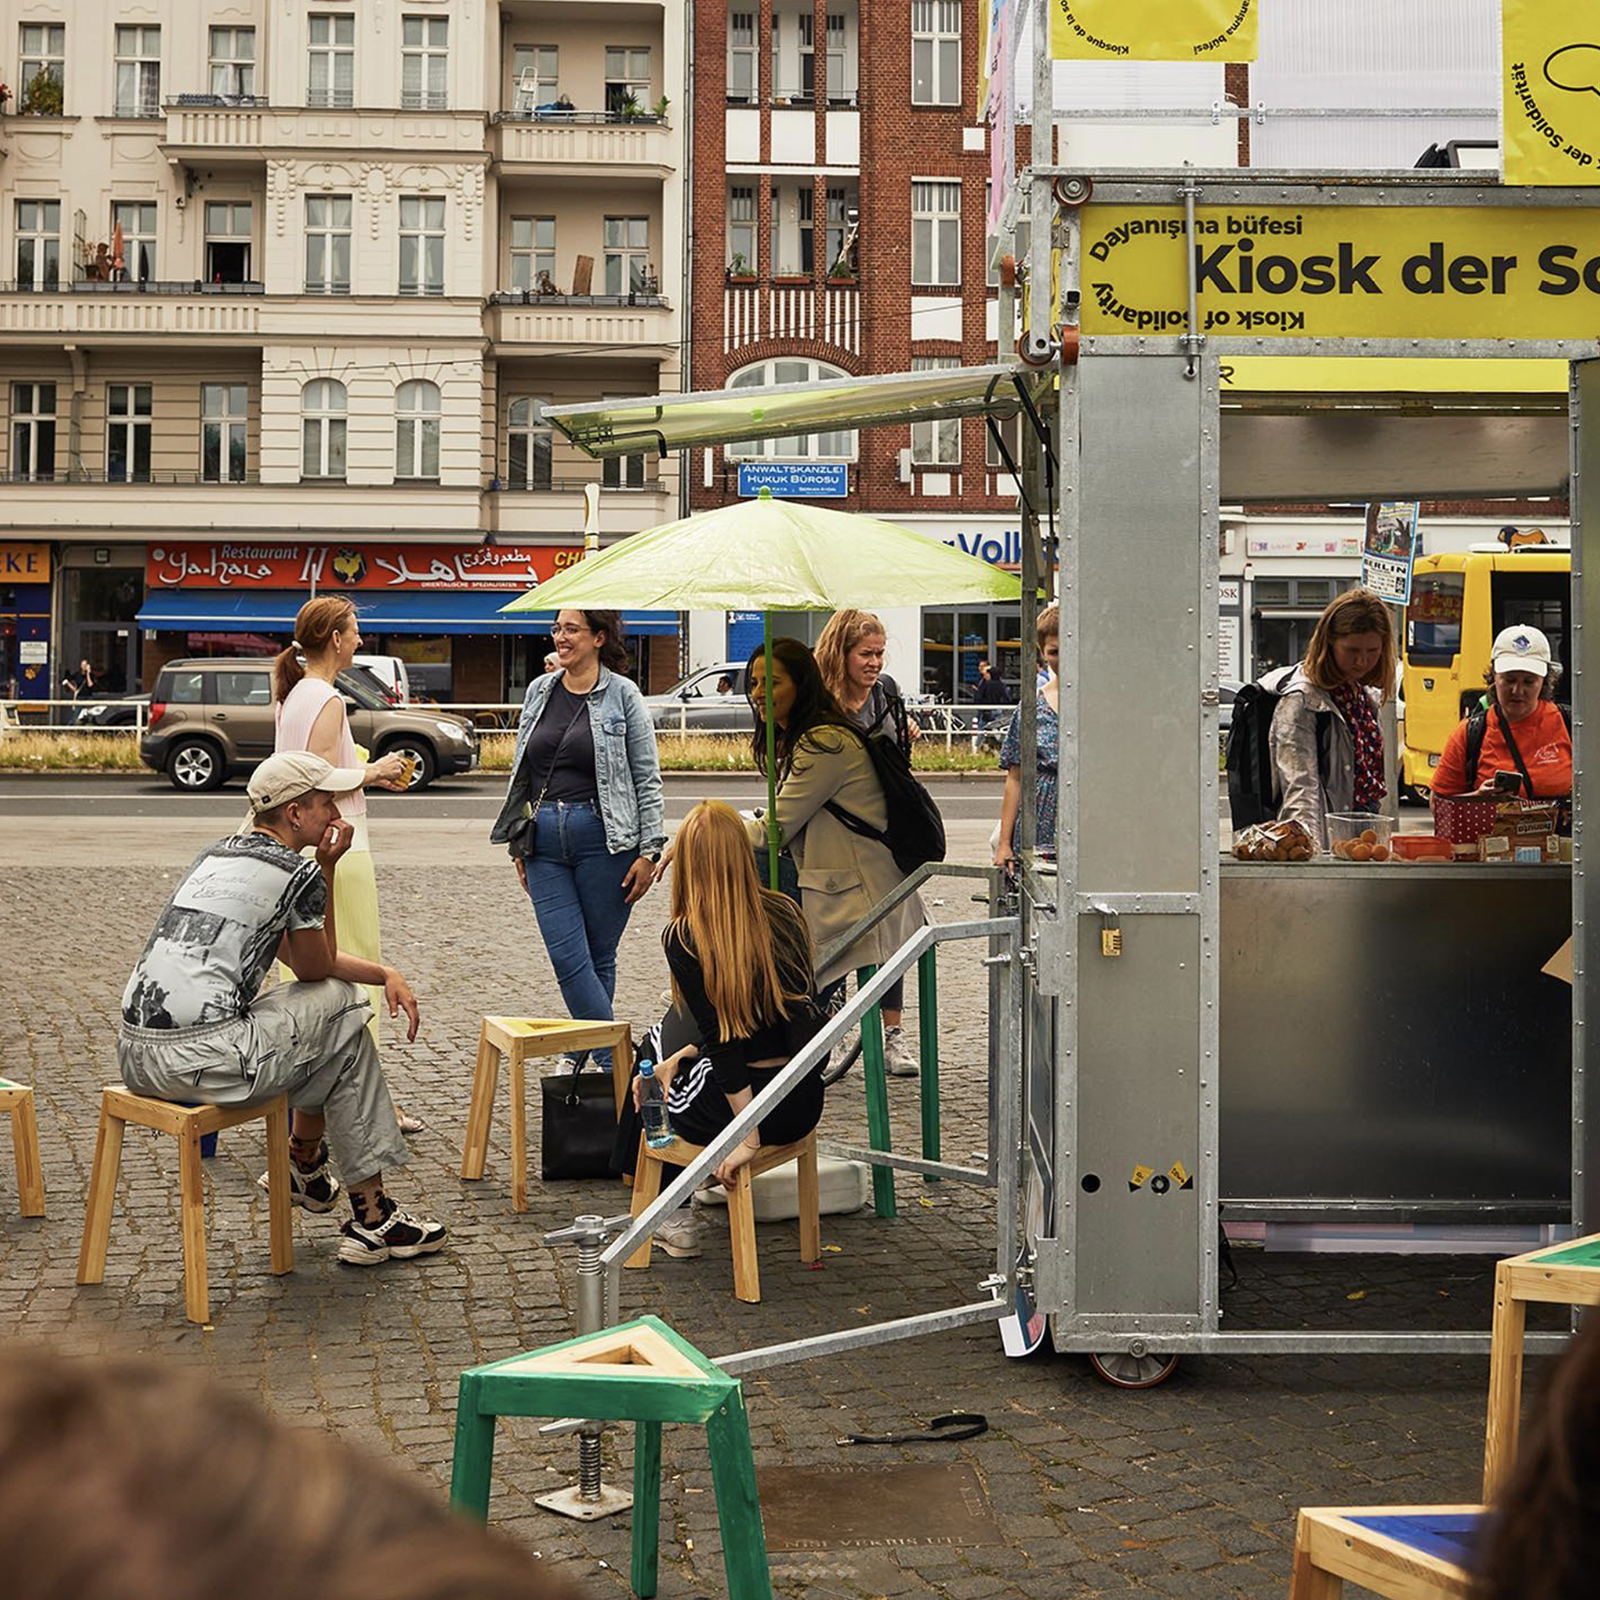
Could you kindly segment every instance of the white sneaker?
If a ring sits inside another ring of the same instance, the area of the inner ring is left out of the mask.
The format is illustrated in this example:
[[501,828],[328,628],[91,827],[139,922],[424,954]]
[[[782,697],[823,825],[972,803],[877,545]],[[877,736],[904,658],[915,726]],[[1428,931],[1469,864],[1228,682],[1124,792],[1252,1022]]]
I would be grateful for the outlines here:
[[901,1026],[885,1028],[884,1041],[885,1064],[888,1073],[893,1076],[916,1077],[920,1075],[920,1064],[910,1045]]
[[699,1220],[688,1208],[681,1208],[658,1227],[653,1237],[654,1244],[669,1256],[681,1259],[695,1258],[701,1255]]

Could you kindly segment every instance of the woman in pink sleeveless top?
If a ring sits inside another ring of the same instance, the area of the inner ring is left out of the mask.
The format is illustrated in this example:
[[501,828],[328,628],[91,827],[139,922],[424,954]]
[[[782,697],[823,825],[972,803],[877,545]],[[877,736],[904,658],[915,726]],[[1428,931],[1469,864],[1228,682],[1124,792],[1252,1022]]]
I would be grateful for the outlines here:
[[[361,644],[356,609],[347,598],[327,595],[305,603],[297,616],[294,641],[275,661],[273,676],[277,751],[308,751],[340,767],[364,766],[368,783],[398,790],[404,786],[405,761],[393,754],[371,763],[354,741],[336,677],[350,665]],[[334,878],[335,918],[340,948],[367,960],[381,961],[377,891],[367,829],[365,793],[358,790],[337,797],[341,815],[354,826],[354,839]],[[381,995],[372,992],[374,1042],[381,1045],[379,1025]],[[423,1121],[400,1114],[400,1127],[408,1134],[420,1132]]]

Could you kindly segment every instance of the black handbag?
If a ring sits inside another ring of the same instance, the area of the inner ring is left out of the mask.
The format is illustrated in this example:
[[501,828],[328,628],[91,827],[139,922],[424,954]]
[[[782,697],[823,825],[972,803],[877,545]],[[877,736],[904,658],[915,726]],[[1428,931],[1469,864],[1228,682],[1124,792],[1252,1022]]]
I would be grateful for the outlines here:
[[542,1107],[540,1176],[543,1181],[598,1178],[612,1176],[611,1158],[618,1128],[612,1074],[604,1069],[586,1073],[581,1067],[570,1072],[540,1079]]

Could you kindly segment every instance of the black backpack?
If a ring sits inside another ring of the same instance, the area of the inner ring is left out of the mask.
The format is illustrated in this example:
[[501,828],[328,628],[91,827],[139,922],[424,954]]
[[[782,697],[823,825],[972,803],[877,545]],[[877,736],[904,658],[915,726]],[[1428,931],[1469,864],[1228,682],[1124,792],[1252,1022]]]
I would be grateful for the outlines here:
[[[1468,718],[1464,752],[1465,775],[1468,793],[1478,788],[1477,775],[1482,748],[1486,737],[1489,712],[1487,706],[1481,707]],[[1556,707],[1570,736],[1570,715],[1567,707],[1556,701]]]
[[[1282,697],[1280,690],[1263,681],[1242,686],[1234,700],[1226,750],[1226,766],[1232,830],[1237,831],[1276,819],[1283,799],[1269,740],[1271,723]],[[1332,713],[1316,712],[1319,773],[1324,786],[1327,780]],[[1277,674],[1277,683],[1286,682],[1290,672]]]
[[887,846],[900,872],[908,875],[927,863],[944,861],[947,841],[941,815],[929,792],[914,775],[907,753],[894,739],[881,735],[867,736],[852,726],[849,730],[860,738],[869,756],[884,795],[887,812],[887,827],[881,831],[831,800],[824,807],[851,831]]

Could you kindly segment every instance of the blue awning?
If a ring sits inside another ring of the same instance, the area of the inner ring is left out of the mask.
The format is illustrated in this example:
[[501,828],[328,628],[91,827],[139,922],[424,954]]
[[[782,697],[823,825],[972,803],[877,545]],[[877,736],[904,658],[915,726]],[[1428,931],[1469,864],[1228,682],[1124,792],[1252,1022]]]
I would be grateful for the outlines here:
[[[458,592],[416,591],[353,595],[363,628],[371,633],[529,635],[548,635],[555,613],[526,612],[503,615],[498,609],[520,592],[501,589]],[[194,589],[158,591],[148,595],[136,619],[138,626],[151,631],[249,631],[290,632],[307,595],[302,591],[239,592]],[[624,612],[624,626],[634,634],[676,634],[679,626],[678,613],[664,611]]]

